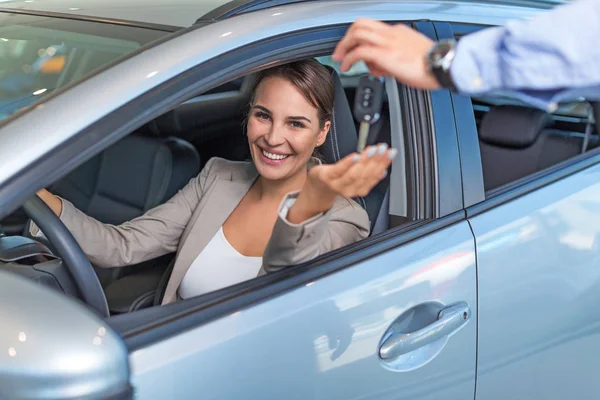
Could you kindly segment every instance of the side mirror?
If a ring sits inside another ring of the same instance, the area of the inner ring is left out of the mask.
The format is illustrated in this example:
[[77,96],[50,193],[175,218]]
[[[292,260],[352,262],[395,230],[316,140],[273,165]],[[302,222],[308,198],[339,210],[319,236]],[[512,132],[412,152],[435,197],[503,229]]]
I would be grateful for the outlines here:
[[80,398],[92,400],[101,399],[128,400],[133,398],[127,349],[122,339],[102,319],[79,303],[57,292],[15,275],[0,270],[0,399],[61,400]]

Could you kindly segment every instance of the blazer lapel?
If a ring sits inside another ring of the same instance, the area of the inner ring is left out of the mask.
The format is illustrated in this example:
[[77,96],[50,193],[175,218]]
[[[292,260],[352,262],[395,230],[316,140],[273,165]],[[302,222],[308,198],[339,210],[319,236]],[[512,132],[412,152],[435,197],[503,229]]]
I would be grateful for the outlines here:
[[166,304],[176,300],[178,289],[186,273],[196,258],[215,235],[246,194],[256,179],[257,175],[251,174],[248,179],[240,180],[230,180],[217,178],[206,193],[206,200],[196,216],[195,220],[191,221],[192,226],[186,237],[182,238],[183,243],[178,255],[161,304]]

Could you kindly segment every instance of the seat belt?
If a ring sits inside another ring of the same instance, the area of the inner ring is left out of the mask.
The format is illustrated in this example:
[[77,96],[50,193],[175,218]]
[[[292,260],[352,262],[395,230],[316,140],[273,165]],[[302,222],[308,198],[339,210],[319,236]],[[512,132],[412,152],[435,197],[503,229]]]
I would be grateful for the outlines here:
[[586,152],[589,144],[590,135],[591,135],[593,128],[595,124],[593,109],[591,106],[589,108],[587,121],[584,140],[582,146],[581,152],[582,154]]

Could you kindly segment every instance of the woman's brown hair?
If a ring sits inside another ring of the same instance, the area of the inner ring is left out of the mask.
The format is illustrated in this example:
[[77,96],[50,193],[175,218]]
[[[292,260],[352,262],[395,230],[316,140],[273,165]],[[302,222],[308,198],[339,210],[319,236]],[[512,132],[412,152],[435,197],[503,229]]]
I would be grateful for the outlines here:
[[287,80],[297,87],[309,103],[318,110],[318,115],[320,126],[322,129],[326,121],[331,121],[334,103],[334,86],[332,76],[326,67],[313,59],[298,61],[285,64],[261,71],[257,75],[253,85],[250,106],[254,104],[257,89],[261,82],[270,77],[280,77]]

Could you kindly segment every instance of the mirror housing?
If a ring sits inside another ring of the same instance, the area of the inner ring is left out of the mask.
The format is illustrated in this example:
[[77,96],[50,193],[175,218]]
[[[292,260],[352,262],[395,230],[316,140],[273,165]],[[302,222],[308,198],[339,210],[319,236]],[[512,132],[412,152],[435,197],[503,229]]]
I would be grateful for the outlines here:
[[78,302],[55,291],[13,274],[0,270],[0,388],[0,398],[20,400],[68,400],[77,399],[94,400],[98,399],[129,400],[133,398],[133,391],[130,385],[130,372],[127,348],[119,335],[94,313]]

